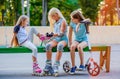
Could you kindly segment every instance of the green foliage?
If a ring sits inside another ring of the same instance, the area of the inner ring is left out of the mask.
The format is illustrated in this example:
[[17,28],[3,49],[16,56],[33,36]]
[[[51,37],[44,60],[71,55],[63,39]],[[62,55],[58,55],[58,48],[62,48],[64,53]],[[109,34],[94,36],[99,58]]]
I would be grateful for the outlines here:
[[42,15],[42,0],[30,0],[30,25],[33,26],[40,26],[41,25]]
[[59,9],[62,13],[63,15],[66,19],[69,24],[70,20],[70,13],[75,10],[81,7],[80,6],[78,3],[79,0],[49,0],[48,3],[48,7],[49,5],[48,10],[49,12],[50,8],[55,7]]
[[0,0],[0,5],[3,5],[4,4],[4,0]]
[[22,0],[11,0],[11,2],[10,2],[6,0],[2,0],[5,2],[2,2],[6,5],[4,5],[5,9],[4,8],[4,12],[3,16],[4,14],[4,19],[3,19],[5,27],[6,26],[11,26],[15,25],[16,22],[18,18],[21,14],[21,8],[20,10],[21,6],[20,1]]
[[80,0],[79,3],[81,8],[83,12],[83,14],[86,18],[90,18],[93,22],[95,22],[97,15],[97,13],[99,9],[98,4],[99,6],[99,3],[103,0]]
[[[88,18],[89,18],[94,22],[97,16],[97,13],[99,9],[98,4],[103,0],[47,0],[48,5],[47,8],[47,12],[53,7],[55,7],[59,9],[62,13],[66,19],[69,24],[70,20],[70,13],[75,10],[78,9],[80,9],[81,8],[85,17]],[[14,25],[18,18],[22,13],[22,11],[21,0],[11,0],[11,2],[7,0],[0,0],[0,6],[3,3],[5,3],[4,7],[5,5],[4,21],[5,25]],[[41,25],[42,15],[42,1],[44,0],[30,0],[30,25],[33,26],[39,26]],[[47,26],[48,24],[49,26],[48,21],[45,21],[47,22]],[[12,6],[12,7],[10,6],[11,4]],[[26,11],[25,12],[26,14]]]

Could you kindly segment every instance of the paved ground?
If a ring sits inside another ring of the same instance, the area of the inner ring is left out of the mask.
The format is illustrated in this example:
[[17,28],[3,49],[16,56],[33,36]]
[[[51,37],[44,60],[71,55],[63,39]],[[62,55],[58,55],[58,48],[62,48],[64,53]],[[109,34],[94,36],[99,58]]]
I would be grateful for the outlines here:
[[[41,77],[34,76],[30,75],[32,74],[32,62],[31,55],[30,53],[22,54],[24,53],[20,54],[21,53],[17,54],[0,54],[0,79],[55,79],[56,77],[51,76]],[[76,72],[76,74],[74,75],[70,75],[65,73],[62,68],[62,65],[65,60],[70,60],[70,56],[69,53],[63,53],[63,57],[62,55],[60,70],[59,77],[57,77],[57,79],[120,79],[120,45],[110,45],[112,46],[111,57],[111,65],[110,72],[108,73],[106,73],[104,67],[103,69],[97,77],[92,77],[86,72]],[[39,53],[38,56],[39,64],[42,69],[43,69],[45,64],[45,60],[46,58],[44,53]],[[99,55],[96,51],[96,53],[93,53],[93,56],[95,60],[99,63]],[[77,54],[76,52],[76,64],[78,67],[79,63],[78,52]],[[89,54],[87,51],[85,54],[85,58],[87,58]],[[55,52],[53,55],[53,60],[55,57]],[[53,61],[54,63],[54,60]]]

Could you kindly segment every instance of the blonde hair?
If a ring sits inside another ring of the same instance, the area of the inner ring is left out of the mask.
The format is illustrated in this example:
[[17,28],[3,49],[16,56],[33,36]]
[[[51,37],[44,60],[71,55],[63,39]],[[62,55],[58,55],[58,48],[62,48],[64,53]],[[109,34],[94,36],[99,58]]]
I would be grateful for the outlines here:
[[74,11],[69,15],[76,19],[79,19],[80,21],[85,19],[85,17],[83,16],[81,11],[80,10],[76,10]]
[[48,20],[50,24],[51,29],[53,32],[53,28],[55,21],[54,18],[53,20],[51,16],[57,13],[59,15],[57,16],[61,18],[65,21],[66,23],[66,21],[59,9],[53,7],[53,9],[52,7],[48,13]]
[[28,19],[28,16],[24,15],[21,15],[18,20],[15,26],[17,26],[21,24],[21,23],[27,19]]

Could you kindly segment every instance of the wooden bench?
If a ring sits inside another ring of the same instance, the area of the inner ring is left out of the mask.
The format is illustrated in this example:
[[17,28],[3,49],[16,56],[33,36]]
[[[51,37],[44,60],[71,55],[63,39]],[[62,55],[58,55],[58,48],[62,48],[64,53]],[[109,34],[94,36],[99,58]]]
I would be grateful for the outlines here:
[[[99,45],[101,46],[93,46],[91,47],[91,51],[99,51],[100,53],[100,62],[99,65],[101,69],[105,64],[105,66],[106,72],[110,72],[110,58],[111,50],[111,46],[103,46]],[[20,47],[8,48],[4,46],[0,46],[0,54],[5,53],[9,54],[10,53],[28,53],[33,52],[29,49],[24,47]],[[36,47],[38,48],[38,52],[43,53],[45,53],[45,47],[42,46],[38,46],[40,47]],[[65,47],[64,50],[64,52],[69,52],[70,51],[68,47]],[[83,51],[87,51],[85,52],[89,51],[88,47],[87,47],[83,49],[85,50]],[[54,52],[56,52],[56,49],[54,48],[51,50]]]

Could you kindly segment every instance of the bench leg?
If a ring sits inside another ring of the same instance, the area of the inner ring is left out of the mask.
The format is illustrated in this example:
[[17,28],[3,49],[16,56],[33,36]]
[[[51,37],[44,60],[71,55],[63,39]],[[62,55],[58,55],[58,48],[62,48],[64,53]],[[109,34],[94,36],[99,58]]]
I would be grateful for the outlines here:
[[106,72],[109,72],[110,70],[110,60],[111,48],[112,47],[108,46],[106,52]]
[[103,51],[100,51],[100,66],[101,70],[104,64],[105,60],[104,61]]

